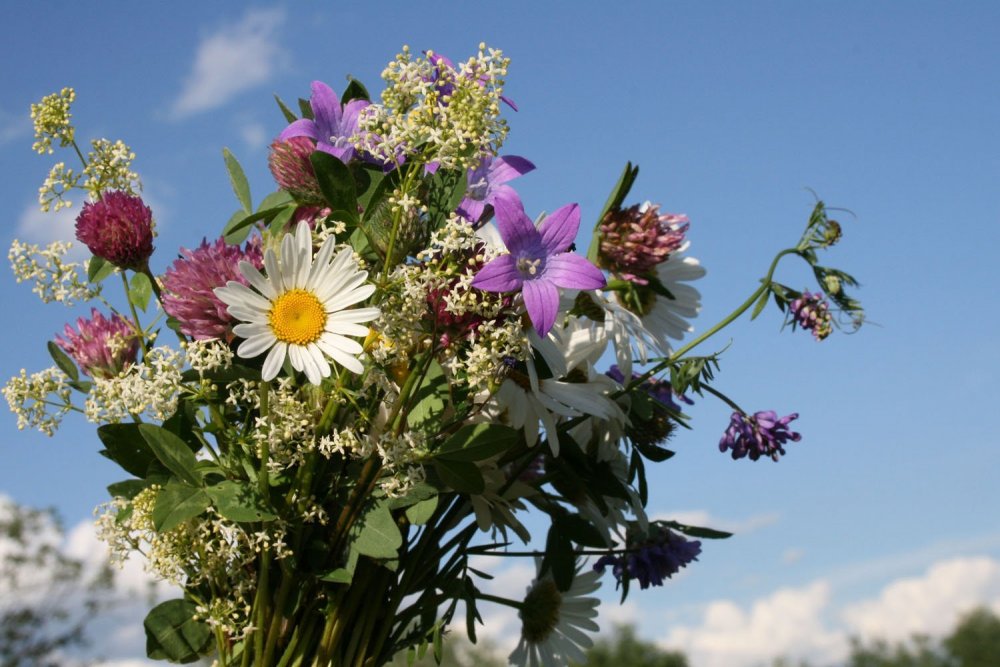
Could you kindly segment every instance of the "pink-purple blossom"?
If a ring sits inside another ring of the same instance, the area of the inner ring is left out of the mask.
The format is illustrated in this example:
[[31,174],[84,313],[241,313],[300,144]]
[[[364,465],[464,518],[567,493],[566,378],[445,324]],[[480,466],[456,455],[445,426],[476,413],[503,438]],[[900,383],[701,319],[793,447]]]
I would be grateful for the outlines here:
[[499,157],[484,157],[478,166],[468,172],[468,185],[466,195],[456,211],[471,222],[476,223],[481,221],[487,205],[493,205],[500,200],[505,200],[511,205],[520,205],[520,199],[516,192],[507,182],[533,170],[536,166],[524,157],[510,155]]
[[788,424],[799,417],[797,412],[778,419],[776,411],[758,411],[752,417],[740,412],[732,412],[730,424],[720,441],[719,448],[722,453],[730,449],[733,460],[748,457],[755,461],[764,456],[776,461],[785,453],[784,445],[790,441],[797,442],[802,438],[799,433],[789,430]]
[[310,105],[313,112],[314,119],[303,118],[295,121],[279,134],[278,140],[285,141],[294,137],[308,137],[316,142],[316,149],[333,155],[346,164],[358,153],[351,139],[358,131],[359,112],[369,104],[368,100],[354,99],[342,105],[336,93],[325,83],[314,80],[311,85],[312,94],[310,100]]
[[322,204],[324,200],[310,157],[316,149],[315,143],[306,136],[294,136],[284,140],[278,138],[271,144],[268,162],[270,170],[278,185],[299,202],[306,204]]
[[789,307],[794,323],[803,328],[811,331],[816,341],[821,341],[832,333],[832,318],[829,312],[829,305],[821,295],[812,293],[806,290],[796,299],[792,301]]
[[679,214],[660,214],[658,205],[645,204],[609,211],[600,225],[600,257],[602,266],[624,279],[643,285],[648,284],[648,276],[657,265],[665,261],[684,244],[685,236],[689,223],[687,216]]
[[164,311],[178,321],[181,332],[197,340],[220,339],[229,342],[232,338],[232,328],[238,321],[228,313],[227,305],[215,295],[213,289],[225,286],[231,280],[247,285],[247,281],[239,269],[239,262],[247,261],[258,269],[264,267],[259,240],[248,242],[244,248],[226,243],[221,237],[211,243],[204,239],[198,249],[180,249],[181,257],[175,261],[162,278]]
[[107,317],[93,307],[90,319],[78,318],[75,331],[68,323],[64,328],[63,337],[57,335],[55,341],[76,363],[83,372],[92,378],[108,378],[115,377],[136,362],[139,346],[138,338],[131,324],[124,318],[117,314]]
[[98,201],[85,203],[76,220],[76,238],[96,256],[120,268],[138,270],[144,269],[153,251],[153,223],[151,210],[140,197],[122,191],[106,191]]
[[577,203],[563,206],[544,219],[537,229],[518,202],[497,200],[495,205],[498,231],[509,253],[495,258],[481,269],[471,283],[473,287],[492,292],[521,292],[526,310],[534,328],[540,336],[545,336],[554,324],[559,306],[559,288],[582,289],[599,289],[606,285],[604,274],[585,258],[568,250],[573,243],[580,223],[580,211]]

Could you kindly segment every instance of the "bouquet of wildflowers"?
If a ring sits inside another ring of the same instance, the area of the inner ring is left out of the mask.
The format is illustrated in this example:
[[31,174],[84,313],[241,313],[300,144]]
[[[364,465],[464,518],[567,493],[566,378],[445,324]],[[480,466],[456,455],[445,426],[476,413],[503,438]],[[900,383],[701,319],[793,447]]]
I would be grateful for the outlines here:
[[[511,662],[536,666],[581,661],[596,625],[600,578],[612,578],[624,597],[632,585],[658,586],[699,556],[702,539],[726,537],[726,532],[647,518],[646,467],[671,458],[668,442],[695,396],[711,395],[733,406],[732,419],[718,446],[735,459],[778,459],[799,436],[789,425],[798,415],[745,411],[716,387],[719,354],[694,351],[745,312],[754,318],[773,300],[789,323],[823,340],[838,324],[860,325],[862,310],[845,290],[856,284],[849,274],[820,264],[818,253],[837,242],[842,230],[817,203],[797,244],[778,253],[758,286],[730,315],[680,346],[701,306],[693,282],[706,272],[687,252],[688,218],[649,204],[625,203],[639,170],[628,164],[596,219],[587,251],[574,245],[583,214],[576,204],[557,205],[548,215],[527,212],[511,182],[535,168],[528,159],[499,152],[509,128],[501,113],[517,108],[503,93],[508,59],[484,47],[458,65],[439,54],[402,52],[386,68],[378,102],[354,79],[340,95],[319,81],[296,110],[277,100],[286,123],[270,147],[269,165],[278,188],[255,205],[242,167],[228,150],[223,155],[240,207],[216,237],[181,251],[159,276],[150,269],[156,231],[126,144],[97,139],[85,156],[70,121],[71,88],[32,106],[40,154],[68,147],[82,162],[79,172],[58,162],[39,192],[43,209],[63,207],[74,190],[86,193],[75,234],[94,256],[83,265],[65,261],[66,243],[41,248],[16,242],[9,253],[17,279],[32,282],[43,301],[94,305],[48,344],[55,366],[11,379],[3,391],[21,425],[51,434],[72,410],[98,425],[101,453],[124,470],[99,513],[98,528],[116,560],[140,554],[153,574],[178,585],[183,594],[154,607],[144,621],[149,657],[187,663],[208,655],[219,665],[377,667],[401,651],[440,651],[443,632],[462,626],[474,642],[483,603],[517,607],[524,628]],[[470,566],[472,556],[535,557],[537,575],[522,598],[502,598],[480,590],[489,573]],[[781,285],[773,276],[786,256],[806,261],[818,279],[813,291]],[[530,512],[544,520],[546,534],[532,536],[523,519]]]

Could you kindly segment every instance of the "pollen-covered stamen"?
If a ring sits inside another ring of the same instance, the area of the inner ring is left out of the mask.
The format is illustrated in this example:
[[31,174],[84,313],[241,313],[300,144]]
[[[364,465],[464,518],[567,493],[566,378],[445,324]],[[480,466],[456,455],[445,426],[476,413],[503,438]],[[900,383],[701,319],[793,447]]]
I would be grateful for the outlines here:
[[300,345],[305,345],[318,341],[325,329],[327,315],[322,303],[312,292],[300,289],[292,289],[276,298],[268,314],[268,322],[276,338],[283,342]]
[[518,258],[517,265],[517,269],[523,274],[532,276],[536,275],[541,267],[543,260],[542,258],[531,259],[527,257]]

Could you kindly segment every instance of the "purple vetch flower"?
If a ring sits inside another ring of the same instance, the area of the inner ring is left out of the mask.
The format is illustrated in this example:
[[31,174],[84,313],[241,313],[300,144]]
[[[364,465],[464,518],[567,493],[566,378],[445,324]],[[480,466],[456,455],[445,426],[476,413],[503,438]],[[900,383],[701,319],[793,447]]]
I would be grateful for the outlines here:
[[64,329],[65,339],[57,334],[55,341],[76,363],[84,373],[93,378],[113,378],[136,362],[139,346],[138,338],[131,324],[125,318],[115,313],[108,319],[96,309],[92,308],[90,319],[78,318],[76,331],[68,323]]
[[760,411],[751,416],[738,412],[732,412],[731,422],[720,441],[719,448],[723,453],[730,448],[733,460],[748,457],[756,462],[761,456],[767,456],[776,461],[785,454],[784,445],[789,441],[798,442],[801,438],[801,434],[788,430],[788,424],[799,417],[798,413],[793,413],[779,419],[775,411]]
[[502,198],[511,204],[520,204],[520,199],[516,192],[507,182],[533,170],[536,165],[521,156],[504,156],[502,157],[485,157],[476,168],[468,170],[468,188],[465,196],[456,211],[471,222],[475,223],[480,221],[487,205],[493,205]]
[[563,206],[544,219],[537,229],[520,204],[501,199],[495,202],[497,227],[509,254],[498,256],[480,269],[471,283],[473,287],[492,292],[520,291],[529,317],[538,334],[544,337],[553,326],[559,307],[559,288],[598,289],[607,285],[603,273],[582,256],[568,251],[574,240],[580,223],[580,212],[577,203]]
[[259,270],[264,266],[258,238],[247,243],[245,249],[225,243],[224,239],[220,238],[210,244],[205,239],[197,249],[180,249],[180,256],[162,277],[164,311],[179,322],[180,330],[185,334],[197,340],[220,339],[229,342],[233,339],[232,328],[238,321],[228,313],[227,304],[217,297],[213,290],[232,281],[249,284],[239,269],[240,261],[247,261]]
[[623,580],[637,579],[642,590],[652,586],[662,586],[665,580],[670,578],[689,563],[696,560],[701,551],[701,541],[691,540],[660,526],[650,526],[650,534],[640,541],[629,540],[627,552],[619,554],[609,554],[601,557],[593,567],[595,571],[603,573],[606,567],[610,566],[620,586]]
[[153,252],[153,227],[152,212],[139,196],[119,191],[106,191],[98,201],[85,203],[75,224],[76,238],[96,256],[122,269],[142,270]]
[[277,139],[271,144],[268,163],[271,172],[277,184],[299,202],[312,205],[324,203],[324,199],[310,159],[311,154],[316,150],[315,142],[305,136],[293,136],[285,140]]
[[282,142],[294,137],[308,137],[316,141],[316,149],[333,155],[347,164],[357,152],[350,138],[358,132],[359,111],[370,104],[367,100],[354,99],[343,106],[336,94],[325,82],[313,81],[311,85],[312,94],[310,100],[310,105],[313,111],[314,119],[305,118],[294,121],[278,137]]
[[832,320],[829,310],[829,306],[825,299],[819,294],[814,294],[806,290],[796,299],[792,301],[789,307],[793,322],[805,329],[810,330],[817,341],[821,341],[832,333]]
[[648,276],[658,264],[666,260],[683,245],[689,224],[687,216],[679,214],[660,214],[658,205],[634,205],[628,208],[609,211],[600,225],[600,258],[602,266],[625,279],[643,285],[648,284]]
[[[675,398],[688,405],[693,405],[693,401],[685,396],[674,392],[669,382],[650,378],[641,383],[638,388],[644,391],[653,399],[650,418],[641,418],[634,409],[629,415],[629,423],[626,428],[626,434],[632,442],[640,446],[661,443],[671,436],[675,427],[673,413],[681,413],[682,409]],[[624,376],[617,365],[613,365],[605,374],[624,387],[626,383]],[[632,373],[632,379],[637,378],[640,374]]]

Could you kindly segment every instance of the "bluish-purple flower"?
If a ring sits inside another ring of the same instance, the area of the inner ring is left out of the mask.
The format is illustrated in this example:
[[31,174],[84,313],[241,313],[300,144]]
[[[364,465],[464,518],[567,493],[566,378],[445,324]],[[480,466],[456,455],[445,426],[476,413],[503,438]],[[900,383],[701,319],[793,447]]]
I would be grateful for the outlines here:
[[751,416],[738,412],[733,412],[730,424],[720,441],[719,447],[720,451],[730,450],[733,460],[748,457],[756,462],[761,456],[769,457],[775,461],[785,454],[784,445],[789,441],[798,442],[802,435],[788,429],[788,424],[799,417],[798,413],[793,413],[779,419],[775,411],[760,411]]
[[671,577],[692,561],[696,560],[701,551],[701,542],[690,540],[665,528],[651,526],[651,535],[641,542],[629,544],[629,550],[625,553],[604,555],[594,564],[594,570],[601,572],[610,565],[619,585],[624,580],[638,579],[641,589],[645,589],[651,586],[661,586],[667,578]]
[[314,80],[311,85],[312,93],[310,103],[315,119],[304,118],[294,121],[279,135],[279,140],[284,141],[290,138],[304,136],[316,140],[316,149],[333,155],[345,163],[351,160],[357,152],[350,138],[358,131],[358,119],[360,110],[369,105],[369,101],[357,99],[349,101],[346,105],[342,105],[336,93],[325,83]]
[[584,257],[568,251],[574,240],[580,223],[580,212],[577,203],[563,206],[544,219],[538,229],[525,213],[519,201],[515,203],[502,199],[495,202],[497,225],[501,237],[509,252],[492,260],[477,273],[471,284],[478,289],[494,292],[520,291],[530,320],[540,336],[545,336],[554,324],[559,306],[559,288],[598,289],[606,285],[604,274]]
[[536,165],[521,156],[485,157],[476,168],[469,170],[466,196],[459,205],[457,212],[473,223],[480,221],[487,205],[493,205],[501,199],[512,205],[520,205],[520,199],[515,190],[505,183],[533,170]]

